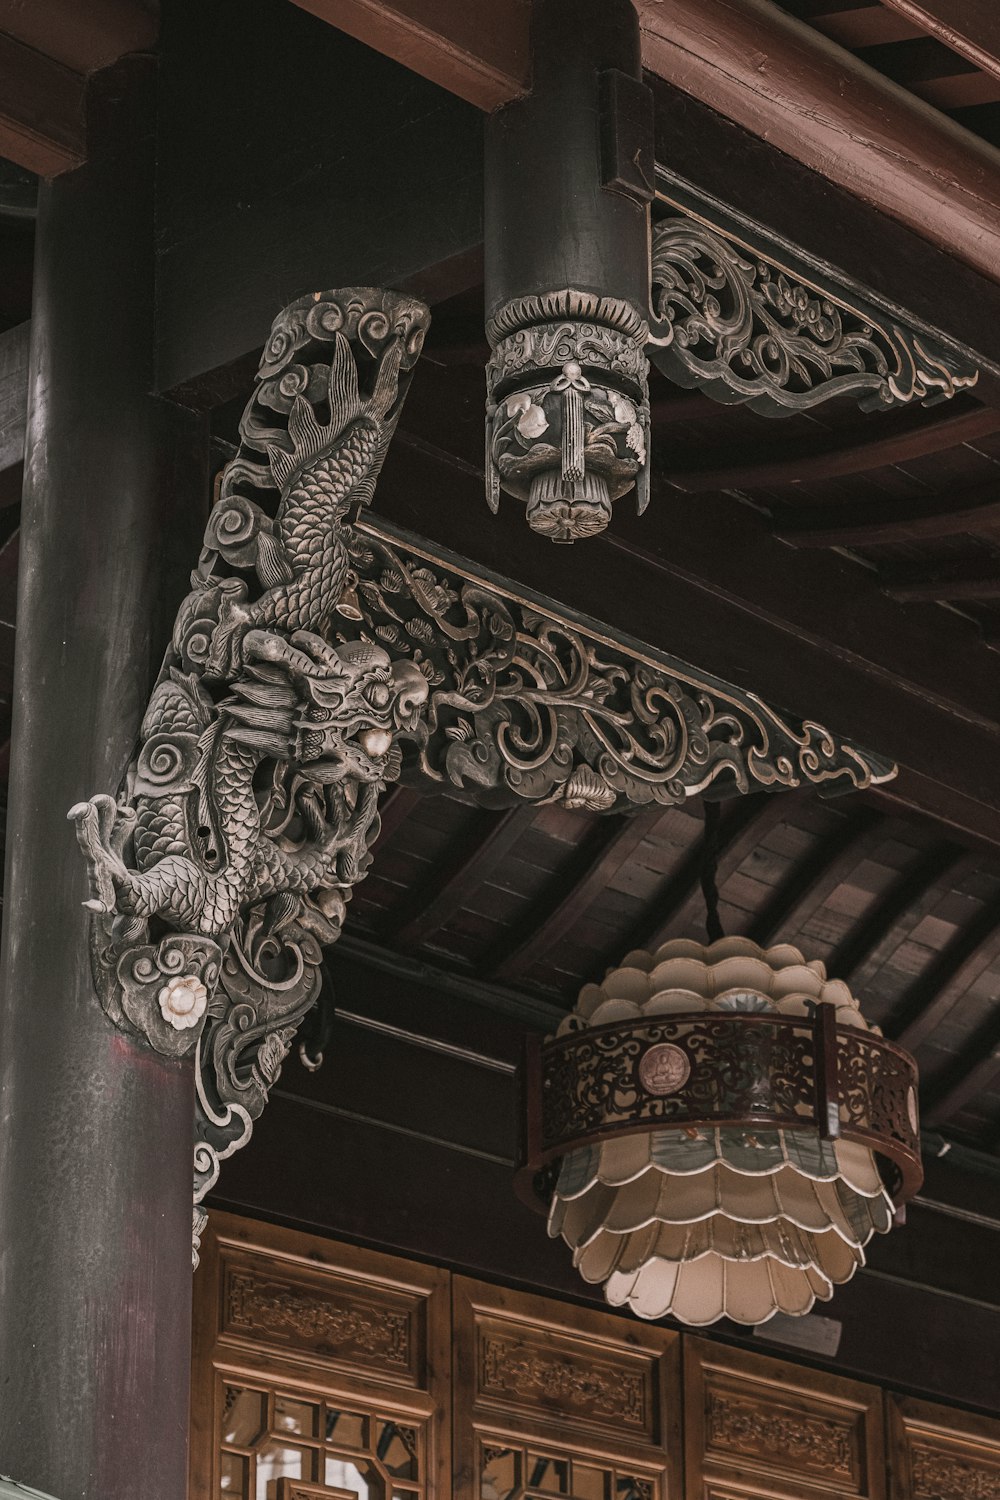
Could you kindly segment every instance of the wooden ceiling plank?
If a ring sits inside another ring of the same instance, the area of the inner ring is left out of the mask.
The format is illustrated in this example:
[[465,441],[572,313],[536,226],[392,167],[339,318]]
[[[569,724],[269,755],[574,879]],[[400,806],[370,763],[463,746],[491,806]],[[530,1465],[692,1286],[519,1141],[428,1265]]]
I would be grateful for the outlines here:
[[921,1090],[921,1116],[924,1126],[940,1126],[945,1124],[993,1084],[1000,1075],[1000,1010],[987,1018],[953,1060],[949,1061],[940,1074]]
[[[841,837],[820,842],[815,862],[807,855],[800,876],[793,870],[789,880],[795,882],[794,889],[786,891],[784,883],[774,895],[774,909],[761,914],[761,920],[754,922],[751,933],[759,943],[795,942],[801,930],[883,839],[887,818],[873,806],[863,804],[853,813]],[[756,935],[758,930],[766,932],[766,937]]]
[[[679,934],[681,915],[700,899],[700,882],[704,860],[703,837],[699,836],[697,841],[665,879],[648,909],[623,938],[614,953],[606,956],[610,964],[619,963],[626,953],[635,949],[654,951],[662,942]],[[719,831],[716,883],[720,891],[726,879],[743,861],[783,810],[780,804],[787,793],[762,794],[740,797],[732,807],[723,807]]]
[[533,820],[534,807],[525,804],[502,811],[484,809],[456,839],[424,888],[413,891],[389,913],[387,923],[380,937],[396,950],[410,951],[433,938],[461,908],[472,892],[483,885],[497,866],[523,835]]
[[957,868],[966,864],[967,857],[956,845],[948,841],[939,841],[917,855],[853,925],[825,962],[829,977],[850,981],[866,958],[888,938],[898,919],[905,915],[933,889],[952,877]]
[[581,919],[663,816],[664,808],[657,804],[630,815],[607,818],[608,830],[597,830],[593,838],[584,842],[580,864],[569,872],[558,872],[551,885],[529,912],[523,924],[493,953],[484,959],[482,967],[491,979],[508,981],[521,977]]
[[[753,796],[749,799],[754,805],[747,823],[730,831],[723,822],[723,843],[718,856],[715,883],[721,903],[725,903],[725,888],[772,829],[789,815],[794,795],[786,791]],[[686,899],[666,921],[661,915],[659,925],[648,945],[651,951],[671,937],[684,935],[689,929],[703,922],[704,898],[700,885],[700,866],[698,880]]]
[[396,833],[422,799],[421,794],[402,783],[396,783],[383,799],[379,808],[380,829],[374,847],[383,847],[391,841]]
[[965,58],[984,71],[1000,79],[1000,11],[995,0],[883,0],[885,6]]
[[793,865],[786,876],[775,888],[764,907],[757,913],[748,929],[747,936],[762,946],[769,946],[782,928],[792,928],[796,912],[815,908],[820,884],[840,861],[849,858],[851,868],[856,865],[861,856],[859,851],[873,824],[880,821],[878,811],[870,806],[862,806],[812,845],[803,857]]
[[967,990],[1000,955],[1000,899],[984,905],[972,920],[955,934],[948,944],[912,982],[883,1025],[884,1033],[909,1050],[914,1050],[946,1016]]
[[779,540],[801,548],[864,547],[947,538],[960,535],[982,535],[1000,527],[1000,482],[960,492],[953,496],[940,495],[916,505],[904,502],[811,506],[784,510],[775,518],[774,533]]
[[757,488],[806,483],[857,474],[939,453],[1000,432],[1000,409],[978,406],[971,409],[937,411],[931,419],[891,434],[879,434],[836,446],[763,460],[751,459],[722,468],[670,472],[663,477],[674,487],[692,493],[733,489],[752,491]]

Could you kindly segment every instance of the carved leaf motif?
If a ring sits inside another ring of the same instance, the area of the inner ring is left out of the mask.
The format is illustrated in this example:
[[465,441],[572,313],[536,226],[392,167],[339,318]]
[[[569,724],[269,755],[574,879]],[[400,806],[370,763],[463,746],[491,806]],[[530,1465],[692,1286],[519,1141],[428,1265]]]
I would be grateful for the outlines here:
[[480,1353],[480,1385],[483,1393],[512,1396],[523,1402],[539,1396],[608,1422],[621,1422],[630,1427],[643,1428],[647,1425],[647,1382],[641,1372],[620,1367],[602,1367],[595,1363],[573,1361],[495,1334],[483,1337]]
[[996,1464],[977,1463],[974,1459],[961,1457],[936,1449],[915,1444],[912,1451],[913,1492],[915,1500],[1000,1500],[1000,1461]]
[[856,1441],[853,1427],[833,1419],[741,1398],[732,1393],[710,1391],[706,1414],[706,1443],[709,1448],[719,1448],[778,1462],[790,1469],[803,1464],[829,1475],[851,1476],[854,1470]]
[[978,371],[888,320],[880,324],[869,314],[840,303],[693,219],[671,216],[654,225],[652,240],[653,303],[661,325],[653,340],[661,346],[655,359],[680,384],[702,387],[722,401],[746,401],[753,409],[773,415],[809,408],[836,395],[852,394],[865,409],[925,399],[932,391],[947,397],[978,382]]
[[[403,581],[393,601],[393,619],[405,618],[408,637],[422,641],[410,656],[432,685],[426,740],[419,752],[419,767],[431,781],[486,788],[493,802],[552,799],[602,812],[651,803],[676,804],[718,782],[728,781],[732,791],[830,782],[861,787],[889,778],[895,770],[811,722],[797,725],[780,717],[755,698],[704,680],[680,662],[657,667],[628,648],[599,641],[581,626],[522,602],[497,582],[462,577],[442,559],[429,559],[366,522],[360,536],[371,558],[369,582],[390,575]],[[377,636],[393,624],[375,588],[363,589],[365,627]],[[428,598],[428,577],[464,605],[464,623],[436,612],[441,598]]]
[[334,1348],[341,1357],[350,1354],[366,1356],[384,1364],[409,1369],[413,1355],[410,1315],[381,1306],[339,1303],[312,1288],[259,1280],[251,1274],[234,1270],[228,1277],[226,1289],[226,1327],[250,1334],[294,1335],[314,1346],[319,1341]]

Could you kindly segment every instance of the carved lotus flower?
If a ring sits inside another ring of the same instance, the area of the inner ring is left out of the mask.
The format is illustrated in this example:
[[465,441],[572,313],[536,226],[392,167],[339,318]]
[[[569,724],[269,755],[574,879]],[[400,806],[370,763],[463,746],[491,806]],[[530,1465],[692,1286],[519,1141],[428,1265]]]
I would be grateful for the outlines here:
[[522,438],[533,439],[541,436],[548,428],[549,424],[542,407],[533,401],[527,393],[518,393],[507,399],[507,412],[510,417],[518,416],[517,429]]
[[208,999],[208,990],[196,974],[173,976],[160,990],[158,996],[159,1007],[164,1018],[176,1030],[188,1029],[197,1025],[206,1011]]

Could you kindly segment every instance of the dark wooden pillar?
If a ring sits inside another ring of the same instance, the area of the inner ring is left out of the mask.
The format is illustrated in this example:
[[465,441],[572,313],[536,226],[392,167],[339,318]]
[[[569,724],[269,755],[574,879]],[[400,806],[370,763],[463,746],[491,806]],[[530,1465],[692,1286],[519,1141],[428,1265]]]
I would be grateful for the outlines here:
[[39,217],[21,549],[0,1035],[0,1470],[61,1500],[184,1499],[189,1378],[192,1073],[190,1065],[166,1063],[113,1029],[94,998],[87,955],[86,875],[66,809],[81,797],[117,787],[128,762],[163,639],[158,583],[179,528],[170,501],[183,427],[151,399],[153,339],[153,144],[150,69],[138,60],[104,75],[90,107],[90,162],[42,189]]

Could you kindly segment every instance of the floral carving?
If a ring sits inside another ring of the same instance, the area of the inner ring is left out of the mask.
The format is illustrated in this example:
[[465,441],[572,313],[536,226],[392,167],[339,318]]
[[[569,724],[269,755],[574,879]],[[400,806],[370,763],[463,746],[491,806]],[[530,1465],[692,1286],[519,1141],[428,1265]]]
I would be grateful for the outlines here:
[[384,527],[365,521],[356,528],[351,546],[364,629],[394,655],[406,655],[429,682],[430,695],[417,760],[424,777],[470,789],[494,806],[525,800],[554,801],[598,811],[619,811],[634,805],[679,803],[718,782],[720,792],[834,783],[848,789],[880,783],[895,774],[894,767],[813,723],[784,719],[752,694],[741,693],[668,657],[655,660],[625,642],[612,643],[584,625],[523,601],[496,580],[475,577],[421,551]]
[[483,1392],[494,1395],[513,1395],[522,1400],[529,1400],[536,1396],[558,1401],[601,1420],[624,1423],[631,1427],[644,1428],[647,1424],[647,1382],[641,1372],[618,1366],[602,1368],[590,1363],[585,1365],[534,1349],[526,1349],[522,1342],[488,1334],[482,1338],[480,1354],[480,1384]]
[[260,1280],[248,1273],[232,1271],[226,1283],[226,1327],[243,1332],[295,1335],[313,1345],[319,1342],[332,1346],[337,1353],[353,1352],[394,1367],[409,1369],[413,1353],[410,1314],[375,1305],[339,1304],[311,1288]]
[[503,489],[526,502],[529,525],[555,541],[570,542],[602,530],[610,520],[613,502],[635,485],[640,513],[648,502],[648,365],[644,350],[648,329],[644,319],[627,302],[567,290],[542,297],[517,299],[501,308],[486,327],[492,351],[487,373],[487,498],[495,512]]
[[724,1449],[773,1461],[778,1460],[789,1467],[805,1464],[826,1474],[852,1476],[855,1465],[856,1435],[851,1425],[796,1410],[743,1399],[732,1394],[710,1391],[705,1415],[707,1447]]
[[914,1500],[1000,1500],[1000,1466],[980,1464],[972,1460],[920,1445],[914,1445],[911,1456]]
[[700,387],[723,403],[743,402],[766,416],[804,410],[840,394],[851,394],[864,409],[877,409],[917,400],[940,399],[975,385],[979,374],[921,335],[837,301],[691,218],[670,216],[654,225],[652,240],[653,307],[656,318],[651,337],[656,363],[680,385]]

